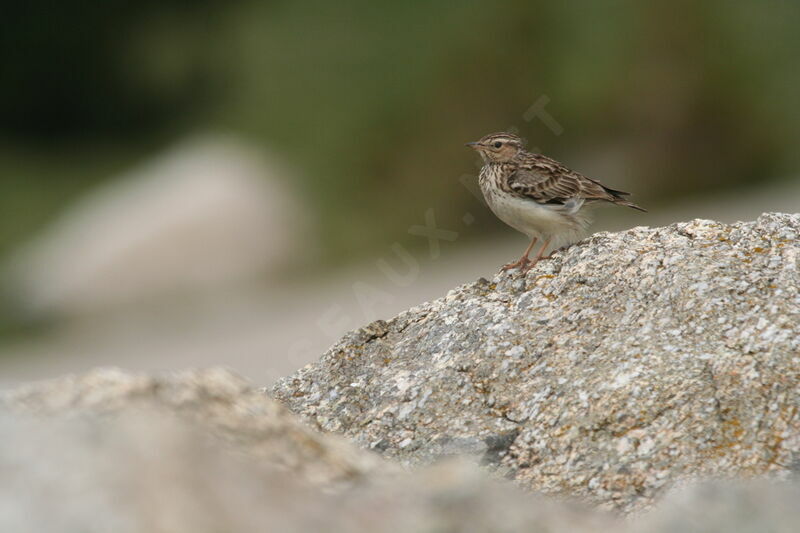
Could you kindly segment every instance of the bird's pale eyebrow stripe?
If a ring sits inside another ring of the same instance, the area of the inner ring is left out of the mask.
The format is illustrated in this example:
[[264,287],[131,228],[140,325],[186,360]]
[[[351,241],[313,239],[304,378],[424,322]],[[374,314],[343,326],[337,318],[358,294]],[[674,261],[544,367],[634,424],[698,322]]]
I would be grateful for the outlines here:
[[499,141],[504,142],[520,143],[522,139],[503,133],[498,134],[486,137],[482,141],[486,143],[491,143]]

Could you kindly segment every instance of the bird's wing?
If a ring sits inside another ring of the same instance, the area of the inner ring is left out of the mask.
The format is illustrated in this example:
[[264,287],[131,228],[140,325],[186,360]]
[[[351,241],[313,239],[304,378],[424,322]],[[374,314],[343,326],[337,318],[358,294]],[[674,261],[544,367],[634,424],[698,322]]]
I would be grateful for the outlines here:
[[624,199],[628,193],[607,188],[597,181],[569,169],[556,161],[541,155],[536,155],[521,162],[516,171],[508,176],[507,185],[511,192],[542,204],[546,204],[567,206],[578,201],[605,201],[641,209]]

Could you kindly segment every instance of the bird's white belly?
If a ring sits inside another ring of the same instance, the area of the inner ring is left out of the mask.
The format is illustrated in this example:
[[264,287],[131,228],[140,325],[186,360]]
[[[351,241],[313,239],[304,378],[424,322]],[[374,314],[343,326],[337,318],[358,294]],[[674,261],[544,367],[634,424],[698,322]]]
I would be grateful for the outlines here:
[[510,195],[495,195],[489,203],[491,210],[504,222],[510,226],[532,237],[548,235],[562,231],[569,223],[562,214],[548,207],[539,205],[532,201],[516,198]]
[[501,193],[502,194],[484,194],[488,204],[495,215],[508,225],[532,238],[554,239],[554,244],[558,247],[581,238],[589,224],[590,220],[585,210],[581,210],[582,202],[577,203],[572,209],[561,206],[542,205],[532,201]]

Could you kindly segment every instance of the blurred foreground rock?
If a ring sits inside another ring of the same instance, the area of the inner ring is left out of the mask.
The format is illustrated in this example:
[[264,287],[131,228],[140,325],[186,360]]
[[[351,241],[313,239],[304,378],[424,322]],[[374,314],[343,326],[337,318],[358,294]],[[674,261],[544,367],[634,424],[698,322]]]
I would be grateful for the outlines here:
[[98,369],[82,376],[70,376],[26,385],[0,395],[0,408],[27,416],[33,415],[55,417],[63,420],[88,415],[98,416],[110,421],[121,415],[144,412],[155,414],[163,420],[164,427],[174,423],[188,427],[199,425],[238,453],[265,465],[289,472],[311,484],[330,487],[355,481],[374,469],[387,468],[377,456],[357,449],[339,437],[319,434],[300,422],[293,414],[239,377],[223,369],[190,371],[172,376],[154,377],[143,374],[134,374],[112,369]]
[[25,311],[34,314],[47,313],[72,314],[111,308],[190,291],[203,290],[254,278],[284,267],[303,231],[302,209],[288,188],[282,171],[243,143],[221,139],[207,139],[187,143],[81,198],[47,230],[14,257],[5,281]]
[[[702,219],[661,228],[637,228],[621,233],[600,233],[542,263],[523,278],[515,271],[455,289],[442,299],[412,309],[387,322],[379,321],[346,336],[315,363],[276,383],[274,396],[322,430],[341,433],[360,445],[409,464],[424,464],[444,455],[469,453],[527,489],[574,497],[626,513],[646,508],[665,490],[679,481],[710,476],[747,478],[767,474],[787,475],[800,465],[800,215],[764,214],[754,222],[727,225]],[[722,500],[726,509],[738,508],[734,498]]]
[[403,474],[370,452],[361,451],[334,436],[317,434],[300,423],[286,409],[225,370],[210,370],[156,378],[113,370],[99,370],[80,377],[71,376],[17,388],[0,396],[0,473],[0,531],[59,532],[145,532],[294,531],[305,532],[442,531],[591,531],[615,522],[608,516],[534,497],[505,484],[490,481],[475,465],[454,461],[413,474]]
[[526,493],[508,483],[491,480],[475,465],[456,459],[404,473],[364,451],[359,451],[332,435],[318,435],[294,421],[291,414],[236,377],[219,369],[157,378],[106,370],[34,384],[3,394],[0,400],[0,531],[40,533],[195,533],[283,531],[304,533],[482,532],[657,533],[794,531],[800,517],[797,486],[789,483],[726,486],[718,483],[689,487],[666,499],[662,509],[627,523],[608,514]]

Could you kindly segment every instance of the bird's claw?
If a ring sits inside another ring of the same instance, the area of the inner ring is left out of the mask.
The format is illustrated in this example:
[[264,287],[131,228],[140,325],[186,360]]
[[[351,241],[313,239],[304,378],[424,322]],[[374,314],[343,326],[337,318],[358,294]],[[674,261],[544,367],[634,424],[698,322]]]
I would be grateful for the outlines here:
[[522,272],[526,272],[532,265],[532,261],[524,256],[517,261],[507,264],[500,268],[502,271],[506,271],[519,268]]

